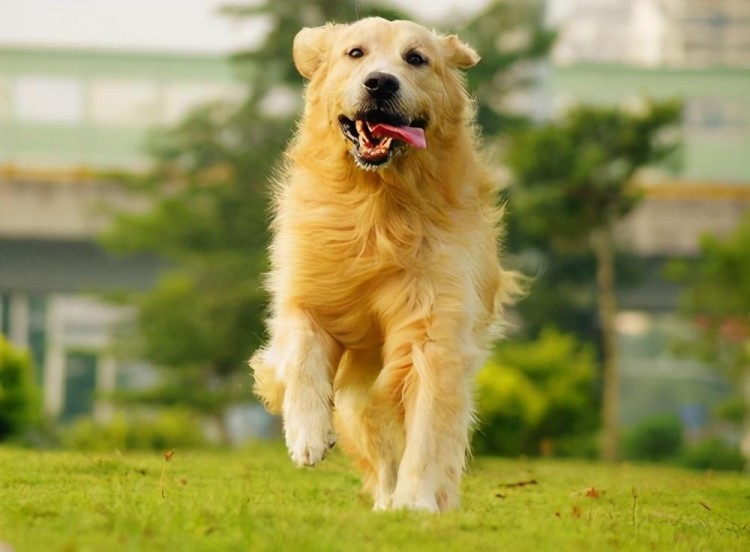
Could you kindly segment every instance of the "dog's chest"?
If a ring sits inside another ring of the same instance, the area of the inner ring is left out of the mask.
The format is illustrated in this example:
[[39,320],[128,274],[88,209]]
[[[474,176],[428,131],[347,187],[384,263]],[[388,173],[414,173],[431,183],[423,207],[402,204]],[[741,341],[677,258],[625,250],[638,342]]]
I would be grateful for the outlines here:
[[305,244],[288,261],[296,265],[294,271],[298,279],[296,289],[302,292],[298,300],[314,313],[319,322],[342,343],[351,346],[378,339],[380,335],[377,304],[386,289],[399,288],[398,282],[413,280],[413,275],[422,261],[421,233],[422,225],[416,221],[410,222],[402,217],[381,215],[368,222],[369,213],[353,210],[348,213],[324,213],[316,217],[313,224],[298,226],[299,238],[304,234]]
[[318,237],[316,242],[303,250],[298,258],[300,275],[326,299],[335,296],[340,300],[357,302],[362,300],[361,294],[398,274],[410,271],[419,263],[420,253],[419,243],[406,231],[400,236],[396,236],[391,229],[376,225],[369,228],[358,227],[354,225],[340,226],[332,225],[315,233]]

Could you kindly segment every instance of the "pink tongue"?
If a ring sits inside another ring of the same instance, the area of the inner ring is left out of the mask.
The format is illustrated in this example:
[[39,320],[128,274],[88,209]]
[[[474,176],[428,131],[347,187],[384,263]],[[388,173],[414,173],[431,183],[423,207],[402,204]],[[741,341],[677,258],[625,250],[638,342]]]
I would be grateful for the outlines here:
[[369,128],[374,137],[389,137],[397,139],[407,143],[417,148],[426,148],[426,141],[423,129],[416,127],[400,126],[398,127],[385,124],[377,124]]

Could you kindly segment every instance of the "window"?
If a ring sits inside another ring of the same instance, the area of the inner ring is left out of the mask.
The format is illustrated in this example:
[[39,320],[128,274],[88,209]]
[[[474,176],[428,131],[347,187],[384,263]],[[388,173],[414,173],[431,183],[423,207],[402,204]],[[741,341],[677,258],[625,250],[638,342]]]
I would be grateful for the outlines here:
[[138,126],[142,127],[152,125],[158,122],[159,115],[158,90],[155,83],[146,81],[141,82],[107,79],[101,79],[93,82],[90,91],[91,102],[90,106],[92,121],[98,124],[109,125]]
[[165,122],[173,123],[181,119],[192,110],[203,104],[219,101],[237,102],[242,99],[246,91],[245,86],[234,84],[194,83],[182,83],[170,85],[166,88],[164,96],[165,112]]
[[36,381],[40,383],[44,382],[44,368],[46,359],[47,331],[47,298],[42,295],[33,294],[29,296],[29,330],[28,341],[36,372]]
[[65,401],[61,419],[69,420],[92,413],[94,404],[94,396],[96,389],[96,382],[98,358],[95,354],[84,352],[68,352],[65,357]]
[[685,105],[685,121],[688,126],[704,130],[733,130],[745,128],[747,122],[747,116],[744,105],[739,102],[721,98],[705,97],[687,98]]
[[0,293],[0,333],[7,337],[10,335],[10,295],[7,293]]
[[72,78],[51,77],[43,76],[25,76],[18,79],[13,85],[12,98],[15,115],[20,121],[44,123],[80,123],[83,117],[83,86],[79,80]]
[[11,119],[11,107],[10,88],[10,84],[7,80],[0,78],[0,121],[5,121]]

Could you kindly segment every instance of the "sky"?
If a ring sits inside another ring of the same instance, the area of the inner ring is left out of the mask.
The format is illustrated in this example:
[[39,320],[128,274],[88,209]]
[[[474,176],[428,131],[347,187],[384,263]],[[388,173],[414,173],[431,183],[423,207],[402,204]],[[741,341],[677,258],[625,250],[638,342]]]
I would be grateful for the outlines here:
[[[226,53],[237,49],[250,47],[262,38],[264,26],[262,21],[253,24],[246,21],[239,23],[217,14],[218,7],[230,3],[243,3],[243,0],[128,0],[0,0],[0,45],[76,48],[86,48],[215,54]],[[435,24],[453,15],[470,13],[483,5],[487,0],[393,0],[394,4],[426,23]]]

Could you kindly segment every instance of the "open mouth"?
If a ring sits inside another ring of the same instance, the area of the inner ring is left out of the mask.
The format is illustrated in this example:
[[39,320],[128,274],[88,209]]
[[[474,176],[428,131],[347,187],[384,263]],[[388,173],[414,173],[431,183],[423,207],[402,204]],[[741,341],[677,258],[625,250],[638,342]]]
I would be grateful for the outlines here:
[[359,165],[366,170],[374,170],[384,165],[408,146],[419,148],[426,148],[424,130],[426,122],[421,119],[407,121],[401,117],[377,110],[358,114],[354,120],[350,119],[343,115],[339,115],[339,123],[346,138],[353,143],[352,153]]

